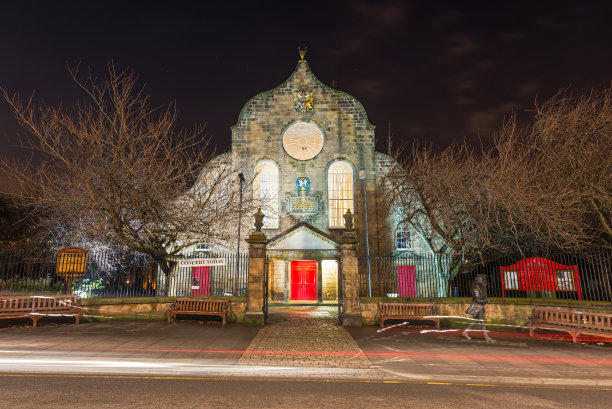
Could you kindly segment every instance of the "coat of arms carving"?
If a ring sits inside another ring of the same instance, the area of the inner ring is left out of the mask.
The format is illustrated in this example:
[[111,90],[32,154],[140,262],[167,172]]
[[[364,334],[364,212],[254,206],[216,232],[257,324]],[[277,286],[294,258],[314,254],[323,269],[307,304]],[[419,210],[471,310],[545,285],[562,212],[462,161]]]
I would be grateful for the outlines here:
[[294,93],[294,107],[295,111],[300,112],[309,112],[313,111],[313,105],[314,107],[312,92],[312,88],[308,87],[302,87],[297,87]]
[[310,187],[310,181],[308,177],[298,177],[296,181],[298,195],[306,195],[309,193]]

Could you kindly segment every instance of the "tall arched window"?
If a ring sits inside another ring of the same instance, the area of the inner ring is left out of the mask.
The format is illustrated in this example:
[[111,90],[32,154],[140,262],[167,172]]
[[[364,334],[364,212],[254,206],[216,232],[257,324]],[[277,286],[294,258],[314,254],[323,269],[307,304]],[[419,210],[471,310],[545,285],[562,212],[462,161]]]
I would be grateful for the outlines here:
[[393,216],[395,227],[395,244],[397,250],[412,250],[412,236],[409,225],[403,221],[403,213],[402,208],[395,208],[393,211]]
[[278,228],[278,209],[279,171],[277,166],[272,161],[261,161],[255,168],[254,191],[254,199],[256,207],[260,207],[265,216],[263,228]]
[[353,171],[351,166],[347,162],[339,161],[334,163],[329,167],[328,174],[329,219],[329,227],[334,228],[340,228],[344,227],[344,221],[343,216],[348,209],[354,212],[353,197]]

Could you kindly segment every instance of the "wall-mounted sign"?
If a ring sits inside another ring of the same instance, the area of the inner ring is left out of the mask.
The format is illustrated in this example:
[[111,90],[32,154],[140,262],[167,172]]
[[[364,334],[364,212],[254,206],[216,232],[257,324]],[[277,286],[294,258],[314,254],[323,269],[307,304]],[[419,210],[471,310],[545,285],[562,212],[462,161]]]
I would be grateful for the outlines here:
[[286,196],[284,208],[291,216],[300,221],[304,221],[310,223],[314,223],[323,208],[323,203],[319,194],[314,195]]
[[195,267],[218,266],[222,266],[226,264],[224,258],[195,258],[191,259],[182,259],[178,261],[178,267]]

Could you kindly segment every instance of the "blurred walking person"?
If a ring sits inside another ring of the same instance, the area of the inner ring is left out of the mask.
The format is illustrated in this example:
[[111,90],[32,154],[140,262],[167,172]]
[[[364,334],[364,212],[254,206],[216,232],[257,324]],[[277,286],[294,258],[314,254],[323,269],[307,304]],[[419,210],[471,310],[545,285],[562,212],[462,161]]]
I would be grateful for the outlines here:
[[475,279],[472,286],[472,302],[466,311],[467,314],[472,316],[474,320],[463,332],[462,334],[467,340],[471,339],[468,333],[473,329],[476,324],[480,322],[481,324],[484,337],[487,342],[495,342],[493,339],[489,337],[485,322],[485,305],[487,304],[486,283],[486,277],[483,275],[478,275]]

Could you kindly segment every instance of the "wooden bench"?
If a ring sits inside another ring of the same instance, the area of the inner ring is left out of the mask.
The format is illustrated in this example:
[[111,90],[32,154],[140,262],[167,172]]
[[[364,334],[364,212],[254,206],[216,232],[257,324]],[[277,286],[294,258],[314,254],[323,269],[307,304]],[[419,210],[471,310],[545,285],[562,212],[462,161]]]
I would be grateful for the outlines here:
[[226,324],[226,318],[229,304],[228,300],[199,299],[181,298],[175,298],[174,302],[170,307],[168,315],[168,322],[170,323],[178,314],[197,315],[211,315],[220,316],[222,319],[222,325]]
[[379,302],[380,320],[380,326],[383,327],[385,320],[394,319],[405,319],[410,321],[419,320],[434,321],[436,324],[436,328],[440,328],[439,318],[437,313],[435,304],[424,304],[402,303],[387,303]]
[[0,296],[0,318],[22,318],[26,317],[31,319],[33,323],[33,327],[36,327],[39,319],[49,316],[74,316],[78,325],[82,312],[82,308],[77,304],[77,295],[51,295],[49,296]]
[[532,337],[536,328],[567,332],[570,334],[575,344],[581,334],[605,337],[612,337],[612,314],[599,313],[593,312],[585,312],[539,307],[535,307],[532,316],[530,316],[530,334]]

